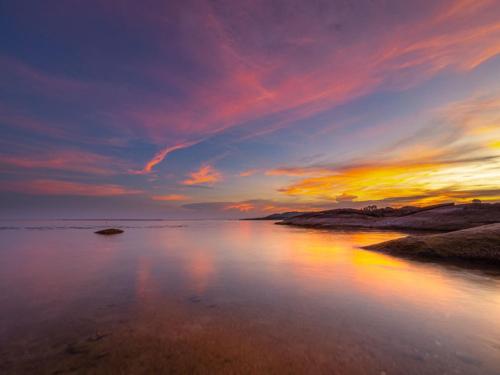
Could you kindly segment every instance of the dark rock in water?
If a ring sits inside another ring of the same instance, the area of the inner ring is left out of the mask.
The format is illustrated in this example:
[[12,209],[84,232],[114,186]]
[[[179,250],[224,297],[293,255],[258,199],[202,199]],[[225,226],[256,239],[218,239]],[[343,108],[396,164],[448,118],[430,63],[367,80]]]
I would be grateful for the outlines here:
[[386,252],[391,254],[411,257],[472,260],[500,264],[500,223],[459,230],[446,233],[418,236],[410,236],[403,238],[388,241],[374,245],[366,246],[365,249]]
[[101,230],[95,232],[96,234],[107,235],[111,235],[123,233],[124,231],[120,229],[113,228],[110,228]]

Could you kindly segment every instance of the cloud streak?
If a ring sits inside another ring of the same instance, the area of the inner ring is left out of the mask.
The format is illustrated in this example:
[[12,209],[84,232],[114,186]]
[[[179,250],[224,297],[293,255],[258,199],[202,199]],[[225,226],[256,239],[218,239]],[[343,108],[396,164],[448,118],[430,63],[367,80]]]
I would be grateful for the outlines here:
[[181,183],[187,185],[212,185],[218,182],[223,178],[220,172],[210,165],[203,165],[197,171],[190,173],[188,178]]
[[10,182],[2,185],[1,190],[15,192],[21,192],[27,194],[66,196],[64,195],[103,197],[108,196],[120,196],[141,194],[143,190],[129,188],[114,184],[97,184],[81,183],[69,181],[50,179],[37,179],[24,182]]
[[[475,197],[487,200],[498,200],[500,196],[490,193],[496,192],[500,178],[500,150],[491,145],[491,140],[500,137],[500,128],[496,125],[500,119],[499,101],[498,96],[478,97],[449,105],[442,109],[439,116],[440,131],[435,131],[436,124],[397,144],[386,155],[389,159],[376,162],[368,161],[342,165],[300,166],[271,170],[267,174],[293,176],[302,178],[278,190],[284,194],[308,200],[328,199],[338,202],[344,201],[346,197],[352,197],[351,201],[357,200],[361,201],[382,200],[397,197],[414,197],[413,203],[426,203]],[[371,156],[371,160],[380,159]]]
[[151,197],[153,200],[160,201],[177,202],[181,201],[185,201],[189,199],[189,197],[185,195],[179,194],[170,194],[166,195],[155,195]]
[[[170,153],[184,146],[188,139],[210,136],[234,127],[243,127],[254,120],[263,120],[263,125],[247,127],[249,134],[264,135],[383,87],[404,88],[417,84],[444,70],[471,70],[499,53],[498,40],[500,33],[499,12],[494,1],[445,1],[439,2],[423,1],[416,10],[411,4],[399,6],[398,16],[394,18],[390,3],[383,5],[371,1],[363,5],[371,16],[353,16],[354,6],[334,1],[321,7],[315,3],[292,1],[292,5],[279,2],[217,3],[189,1],[182,5],[158,6],[156,18],[127,2],[123,5],[127,22],[136,25],[147,24],[156,41],[166,36],[170,27],[179,28],[177,43],[183,46],[179,52],[184,60],[198,69],[203,66],[205,73],[192,78],[187,74],[174,76],[167,71],[181,67],[156,65],[148,61],[137,67],[136,75],[175,89],[180,95],[154,95],[134,86],[123,96],[124,105],[103,101],[113,121],[149,137],[157,144],[165,144],[170,139],[177,139],[176,145],[163,148],[142,169],[147,174]],[[4,62],[25,80],[42,83],[42,87],[55,87],[77,92],[88,101],[94,96],[102,101],[102,95],[96,95],[103,85],[85,82],[79,83],[52,75],[44,76],[23,65]],[[166,24],[161,15],[176,14],[186,24],[178,25]],[[281,9],[279,18],[273,9]],[[104,11],[101,4],[95,10]]]
[[[349,1],[258,0],[245,2],[196,0],[150,1],[147,7],[130,0],[123,0],[118,8],[106,1],[93,0],[58,4],[34,4],[27,10],[13,2],[3,7],[11,22],[3,26],[13,35],[22,31],[23,40],[1,46],[0,63],[3,78],[0,99],[1,156],[2,184],[49,195],[70,192],[86,195],[135,195],[140,185],[149,204],[181,200],[181,194],[155,194],[193,187],[190,200],[219,200],[226,203],[226,213],[263,211],[267,208],[298,205],[351,204],[367,201],[414,197],[427,200],[432,192],[445,199],[470,192],[494,191],[493,181],[498,181],[499,98],[485,97],[450,105],[439,113],[435,122],[422,127],[392,120],[400,108],[389,108],[395,91],[400,91],[419,102],[420,88],[448,89],[445,97],[460,97],[451,95],[459,79],[472,81],[499,62],[492,59],[500,54],[500,8],[497,0]],[[336,151],[344,140],[362,132],[363,139],[349,151]],[[362,112],[351,122],[335,118],[342,111]],[[381,104],[381,119],[368,118],[374,102]],[[315,166],[293,159],[322,154]],[[417,111],[421,105],[402,101],[405,112]],[[259,205],[251,197],[282,197]],[[39,29],[46,29],[51,41],[40,42]],[[370,124],[390,119],[382,130]],[[108,177],[104,185],[95,184],[95,177]],[[238,198],[239,202],[227,202],[223,194]],[[67,52],[64,59],[55,58],[62,49]],[[169,163],[168,173],[161,173],[166,159]],[[211,188],[222,182],[220,190]],[[31,186],[24,180],[31,176]]]
[[187,142],[181,143],[176,145],[165,148],[160,151],[156,154],[154,156],[144,167],[139,173],[148,173],[152,172],[154,167],[160,163],[170,154],[177,150],[184,149],[189,147],[199,142]]
[[18,155],[14,156],[4,155],[0,155],[0,166],[9,169],[25,169],[36,170],[45,169],[87,174],[92,175],[112,175],[126,172],[126,168],[123,162],[107,156],[89,152],[73,150],[62,150],[49,153],[45,153],[42,151],[35,155]]
[[257,173],[258,173],[259,170],[257,169],[248,169],[243,171],[238,174],[241,177],[248,177],[253,175]]

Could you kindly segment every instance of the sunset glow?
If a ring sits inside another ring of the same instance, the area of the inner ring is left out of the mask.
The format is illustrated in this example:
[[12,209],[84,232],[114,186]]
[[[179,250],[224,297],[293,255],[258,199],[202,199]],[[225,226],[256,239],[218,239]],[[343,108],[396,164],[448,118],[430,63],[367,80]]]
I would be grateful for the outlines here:
[[1,375],[74,373],[131,374],[467,374],[497,375],[500,361],[500,201],[500,0],[78,0],[3,0],[0,4],[0,258],[0,369]]
[[4,2],[0,30],[9,39],[0,49],[2,88],[0,95],[0,198],[7,203],[3,213],[27,217],[33,214],[44,216],[45,207],[58,208],[57,217],[76,211],[91,218],[110,214],[101,204],[112,196],[115,216],[188,218],[254,216],[281,209],[294,210],[346,207],[419,205],[443,202],[500,201],[500,7],[497,0],[313,2],[301,1],[213,2],[207,1],[167,2],[154,0],[146,5],[128,0],[117,3],[95,0],[75,3]]

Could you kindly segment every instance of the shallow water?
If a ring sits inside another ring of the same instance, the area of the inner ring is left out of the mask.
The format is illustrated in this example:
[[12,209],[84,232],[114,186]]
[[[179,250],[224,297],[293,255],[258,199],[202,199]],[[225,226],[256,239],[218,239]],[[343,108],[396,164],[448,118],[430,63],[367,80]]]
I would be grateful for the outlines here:
[[[0,235],[0,374],[121,373],[259,373],[398,374],[500,374],[500,275],[490,272],[400,259],[359,249],[364,245],[402,236],[396,232],[355,231],[320,231],[274,225],[270,222],[228,221],[132,221],[108,222],[70,221],[1,223]],[[97,236],[92,231],[104,226],[125,227],[125,233],[114,236]]]

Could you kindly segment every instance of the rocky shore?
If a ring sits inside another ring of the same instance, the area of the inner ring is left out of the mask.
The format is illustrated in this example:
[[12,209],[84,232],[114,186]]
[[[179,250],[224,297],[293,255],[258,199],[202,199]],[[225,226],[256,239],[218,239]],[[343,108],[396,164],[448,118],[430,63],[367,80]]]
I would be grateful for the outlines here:
[[365,247],[365,249],[386,252],[395,255],[405,256],[418,258],[447,259],[482,261],[490,263],[500,264],[500,223],[498,223],[461,230],[437,234],[418,236],[410,236],[385,242]]
[[397,209],[389,207],[385,208],[347,209],[339,209],[316,212],[308,212],[285,218],[277,224],[309,227],[327,228],[350,227],[384,229],[413,230],[446,231],[458,230],[500,222],[500,203],[492,204],[479,203],[455,205],[455,203],[422,207],[404,207]]
[[282,220],[275,224],[317,228],[349,228],[380,229],[410,231],[426,231],[443,232],[438,234],[415,235],[366,247],[366,249],[386,252],[392,254],[417,258],[452,259],[483,261],[491,263],[500,264],[500,203],[489,204],[477,203],[456,205],[452,203],[424,207],[380,208],[372,206],[362,209],[339,209],[316,212],[273,214],[260,220]]

